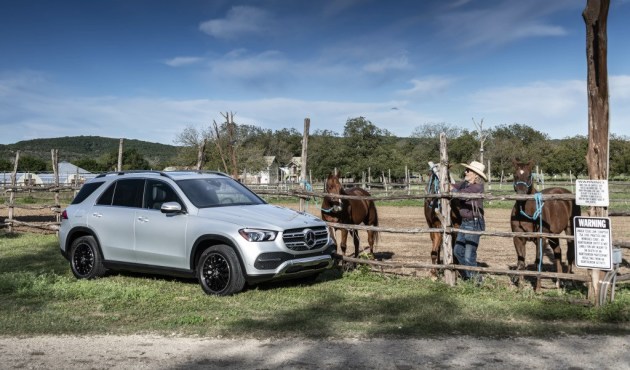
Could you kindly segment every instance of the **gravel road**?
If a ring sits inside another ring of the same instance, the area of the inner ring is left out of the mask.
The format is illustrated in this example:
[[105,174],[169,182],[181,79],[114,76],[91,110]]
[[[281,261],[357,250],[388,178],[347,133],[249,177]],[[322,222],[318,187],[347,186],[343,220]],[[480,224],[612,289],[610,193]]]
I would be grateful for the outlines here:
[[564,336],[554,340],[533,338],[487,339],[460,337],[441,339],[354,339],[320,340],[288,339],[282,340],[216,339],[143,335],[121,336],[68,336],[0,337],[0,369],[263,369],[442,369],[447,368],[522,369],[630,369],[630,337],[592,336]]

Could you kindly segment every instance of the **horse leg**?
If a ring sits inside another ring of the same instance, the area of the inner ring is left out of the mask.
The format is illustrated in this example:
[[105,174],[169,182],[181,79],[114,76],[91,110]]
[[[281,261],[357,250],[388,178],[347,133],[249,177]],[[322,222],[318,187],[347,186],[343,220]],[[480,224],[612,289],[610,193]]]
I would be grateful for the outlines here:
[[[562,261],[562,254],[560,245],[559,240],[558,238],[550,238],[549,243],[552,249],[553,249],[556,268],[556,272],[558,273],[562,273],[563,272]],[[556,279],[556,287],[560,289],[560,279]]]
[[[525,256],[526,258],[526,247],[527,238],[515,237],[514,236],[513,241],[517,255],[517,263],[516,270],[526,270]],[[521,278],[518,274],[512,278],[512,282],[519,287],[521,284]]]
[[329,234],[334,243],[337,249],[339,247],[336,240],[336,229],[330,226],[329,227]]
[[359,238],[359,234],[358,230],[354,229],[356,230],[352,230],[352,234],[355,251],[354,253],[354,257],[357,258],[359,255],[360,242]]
[[[433,265],[440,263],[439,262],[441,242],[441,233],[430,233],[430,237],[432,242],[431,259]],[[435,279],[437,278],[437,269],[433,268],[430,272],[432,278]]]
[[567,273],[573,273],[573,266],[575,262],[575,248],[574,241],[572,240],[568,240],[567,243]]
[[343,257],[344,256],[346,255],[347,246],[346,242],[347,242],[348,229],[344,229],[341,229],[341,241],[340,246]]
[[[536,256],[535,262],[536,270],[542,273],[543,269],[543,258],[545,254],[546,249],[548,245],[548,241],[547,238],[534,238],[533,240],[535,244]],[[536,278],[535,289],[534,287],[535,292],[540,292],[542,288],[542,280],[538,275]],[[555,255],[550,259],[553,264],[553,260],[557,261]]]
[[368,232],[368,241],[370,252],[370,256],[374,256],[373,250],[375,239],[375,232],[371,230],[369,231]]
[[[573,266],[575,262],[575,244],[574,240],[567,240],[567,273],[573,273]],[[565,230],[565,234],[568,235],[573,235],[572,224],[570,224]]]

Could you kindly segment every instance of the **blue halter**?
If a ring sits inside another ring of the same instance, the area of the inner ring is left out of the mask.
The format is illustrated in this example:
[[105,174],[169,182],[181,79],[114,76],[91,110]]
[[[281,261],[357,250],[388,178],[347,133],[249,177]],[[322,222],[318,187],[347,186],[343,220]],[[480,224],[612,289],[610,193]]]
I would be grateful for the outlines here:
[[[520,205],[520,214],[528,219],[532,221],[539,220],[539,232],[542,233],[543,227],[543,223],[542,212],[544,204],[542,197],[542,193],[536,192],[534,195],[534,197],[536,208],[534,212],[531,216],[526,213],[523,209],[523,204]],[[539,257],[538,272],[541,272],[542,268],[543,251],[542,250],[542,238],[539,238]],[[514,182],[514,189],[518,185],[525,185],[529,190],[532,185],[532,176],[530,174],[529,183],[521,181]]]

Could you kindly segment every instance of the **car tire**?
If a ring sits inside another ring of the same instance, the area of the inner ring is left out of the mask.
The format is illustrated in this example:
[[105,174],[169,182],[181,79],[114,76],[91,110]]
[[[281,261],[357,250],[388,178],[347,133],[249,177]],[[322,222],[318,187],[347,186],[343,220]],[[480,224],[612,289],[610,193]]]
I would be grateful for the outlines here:
[[205,250],[200,257],[197,266],[197,277],[202,288],[206,294],[223,296],[230,295],[240,292],[245,287],[245,278],[243,274],[239,260],[234,249],[226,245],[215,245]]
[[93,236],[88,235],[77,238],[71,245],[69,257],[70,257],[71,270],[76,278],[83,279],[94,279],[103,276],[107,270],[103,265],[102,260],[98,246],[98,244]]

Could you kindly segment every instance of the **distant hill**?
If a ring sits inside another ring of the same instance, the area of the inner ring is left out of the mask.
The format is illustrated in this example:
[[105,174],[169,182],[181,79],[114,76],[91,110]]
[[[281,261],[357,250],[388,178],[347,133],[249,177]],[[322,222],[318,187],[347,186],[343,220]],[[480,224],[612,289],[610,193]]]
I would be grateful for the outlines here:
[[[21,155],[25,155],[38,158],[43,160],[49,162],[51,158],[51,149],[58,149],[59,161],[66,161],[71,162],[78,159],[88,158],[97,159],[106,154],[118,151],[119,143],[119,139],[94,136],[75,136],[73,137],[66,137],[52,138],[28,140],[6,145],[0,145],[0,158],[9,159],[13,157],[16,150],[19,150]],[[135,149],[144,157],[150,161],[162,163],[169,163],[172,159],[176,157],[178,150],[177,146],[154,143],[138,140],[124,139],[124,150]]]

